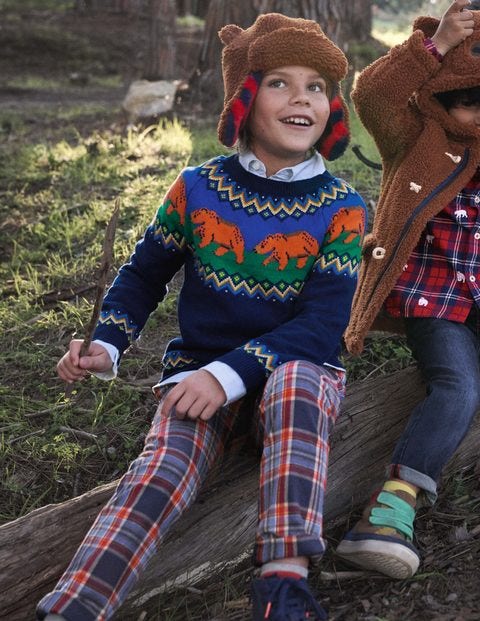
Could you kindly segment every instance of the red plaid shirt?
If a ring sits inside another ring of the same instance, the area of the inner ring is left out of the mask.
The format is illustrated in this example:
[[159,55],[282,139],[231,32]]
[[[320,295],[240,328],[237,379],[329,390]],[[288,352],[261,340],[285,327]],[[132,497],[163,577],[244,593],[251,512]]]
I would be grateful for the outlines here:
[[474,302],[480,307],[480,166],[475,175],[463,190],[436,216],[427,225],[409,259],[397,283],[384,304],[387,312],[394,317],[436,317],[464,323]]

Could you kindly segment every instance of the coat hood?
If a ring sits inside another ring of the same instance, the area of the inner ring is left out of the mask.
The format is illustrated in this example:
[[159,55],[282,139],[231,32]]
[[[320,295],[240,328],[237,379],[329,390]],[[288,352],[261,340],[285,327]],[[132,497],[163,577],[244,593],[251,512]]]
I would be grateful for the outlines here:
[[[453,90],[480,86],[480,11],[476,10],[472,12],[474,16],[474,32],[456,47],[451,50],[444,56],[438,72],[425,83],[418,91],[415,97],[415,101],[421,113],[427,117],[435,118],[449,133],[462,139],[469,138],[479,138],[480,130],[459,123],[453,119],[435,97],[437,93]],[[425,37],[432,37],[441,21],[437,18],[422,16],[414,20],[413,29],[422,31]]]

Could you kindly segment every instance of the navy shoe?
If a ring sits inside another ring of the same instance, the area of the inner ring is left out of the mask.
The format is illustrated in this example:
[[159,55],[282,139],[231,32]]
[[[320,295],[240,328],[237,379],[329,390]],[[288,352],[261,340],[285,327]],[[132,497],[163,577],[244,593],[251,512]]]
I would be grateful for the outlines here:
[[311,592],[306,580],[302,578],[298,579],[294,578],[280,577],[275,574],[266,578],[257,578],[252,583],[253,621],[327,621],[327,614],[318,603]]

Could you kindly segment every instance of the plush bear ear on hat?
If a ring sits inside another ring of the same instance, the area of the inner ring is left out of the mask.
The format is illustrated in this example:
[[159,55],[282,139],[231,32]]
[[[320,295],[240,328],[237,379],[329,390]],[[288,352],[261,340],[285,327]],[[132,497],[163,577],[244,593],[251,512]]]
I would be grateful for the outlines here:
[[421,30],[427,37],[432,37],[435,33],[438,27],[440,20],[436,18],[428,16],[421,16],[416,18],[413,24],[413,31],[417,30]]
[[315,145],[316,150],[325,158],[330,161],[338,158],[344,153],[349,143],[350,138],[349,123],[349,114],[347,105],[338,88],[337,94],[330,100],[330,114],[324,131],[318,142]]
[[220,39],[224,45],[227,45],[233,41],[239,34],[243,32],[242,28],[234,24],[229,24],[221,28],[222,29],[217,33]]

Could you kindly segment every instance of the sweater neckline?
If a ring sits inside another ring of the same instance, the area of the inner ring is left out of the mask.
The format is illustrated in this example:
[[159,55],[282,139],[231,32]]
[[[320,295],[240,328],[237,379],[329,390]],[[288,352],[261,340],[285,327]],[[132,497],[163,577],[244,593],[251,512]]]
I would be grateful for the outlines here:
[[283,181],[260,177],[248,171],[241,166],[238,155],[235,154],[230,156],[221,156],[214,161],[218,162],[219,166],[218,172],[226,174],[231,177],[230,181],[235,181],[241,186],[261,195],[275,197],[293,197],[306,194],[316,194],[319,189],[327,189],[336,179],[326,170],[322,173],[308,179],[293,181]]

